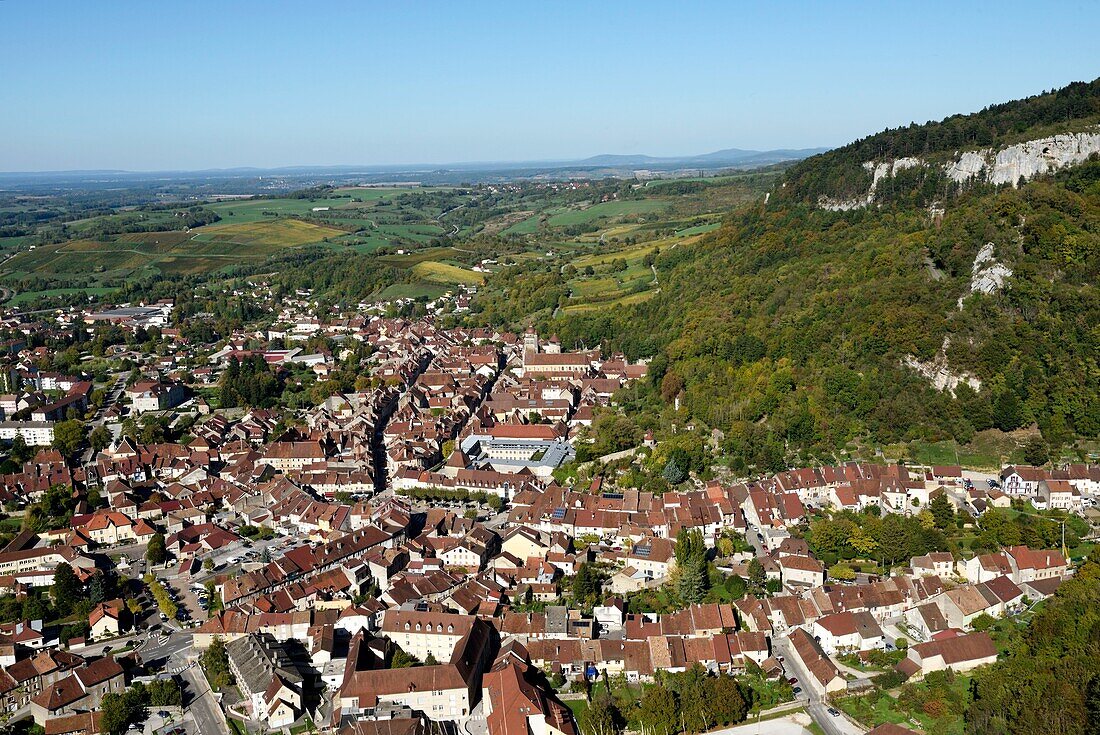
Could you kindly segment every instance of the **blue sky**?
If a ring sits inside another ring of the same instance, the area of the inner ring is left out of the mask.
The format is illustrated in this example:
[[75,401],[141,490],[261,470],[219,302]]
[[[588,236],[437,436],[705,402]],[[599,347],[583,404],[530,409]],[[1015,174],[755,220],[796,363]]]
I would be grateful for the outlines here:
[[833,146],[889,126],[942,117],[1100,75],[1095,29],[1100,28],[1100,3],[811,2],[464,2],[149,2],[0,0],[0,171],[109,168],[151,170],[320,164],[373,164],[571,158],[603,153],[692,154],[719,149]]

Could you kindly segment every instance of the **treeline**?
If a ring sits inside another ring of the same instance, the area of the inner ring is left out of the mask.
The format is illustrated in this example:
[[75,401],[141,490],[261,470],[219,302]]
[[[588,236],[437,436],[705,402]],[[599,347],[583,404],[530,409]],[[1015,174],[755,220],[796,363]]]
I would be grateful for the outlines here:
[[[862,167],[864,161],[897,159],[903,157],[924,157],[971,148],[988,147],[1015,140],[1020,134],[1033,129],[1044,135],[1060,132],[1065,124],[1094,122],[1100,115],[1100,79],[1089,82],[1077,82],[1057,90],[988,107],[977,113],[953,115],[941,121],[889,129],[801,162],[791,169],[785,187],[776,192],[777,197],[814,203],[822,195],[845,198],[866,194],[871,182],[871,174]],[[909,176],[922,175],[912,171]]]
[[1031,735],[1035,733],[1059,733],[1063,735],[1095,735],[1100,729],[1100,552],[1095,552],[1037,613],[1025,630],[1009,642],[1007,652],[993,665],[977,672],[971,684],[971,701],[965,716],[965,731],[974,735]]

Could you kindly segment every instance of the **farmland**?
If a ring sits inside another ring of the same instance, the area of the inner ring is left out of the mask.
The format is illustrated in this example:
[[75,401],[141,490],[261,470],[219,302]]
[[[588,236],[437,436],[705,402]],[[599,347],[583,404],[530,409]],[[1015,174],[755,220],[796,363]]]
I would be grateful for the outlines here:
[[[660,291],[659,278],[653,265],[654,254],[703,235],[720,225],[720,212],[759,193],[736,177],[680,185],[648,186],[613,181],[560,184],[483,185],[472,187],[317,187],[288,196],[222,199],[179,206],[136,207],[67,221],[49,242],[30,236],[7,238],[0,245],[13,256],[0,266],[0,283],[25,294],[18,303],[34,303],[39,297],[63,299],[102,292],[81,289],[111,289],[157,277],[217,277],[233,268],[234,275],[279,271],[266,263],[296,249],[305,249],[298,263],[330,258],[333,272],[347,259],[366,259],[356,268],[389,269],[382,281],[367,279],[374,297],[430,299],[450,287],[492,285],[492,275],[519,263],[563,274],[567,291],[560,308],[572,312],[637,303]],[[359,291],[353,282],[342,289],[347,293]]]

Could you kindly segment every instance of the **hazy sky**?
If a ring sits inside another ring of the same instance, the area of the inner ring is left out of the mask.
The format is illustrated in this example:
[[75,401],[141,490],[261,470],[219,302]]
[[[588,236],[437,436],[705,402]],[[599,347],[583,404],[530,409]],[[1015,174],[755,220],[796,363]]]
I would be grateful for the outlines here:
[[720,149],[834,146],[890,126],[934,119],[1100,75],[1100,2],[804,2],[526,2],[273,2],[0,0],[0,171],[112,168],[152,170],[247,166],[443,162],[572,158],[601,153],[690,154]]

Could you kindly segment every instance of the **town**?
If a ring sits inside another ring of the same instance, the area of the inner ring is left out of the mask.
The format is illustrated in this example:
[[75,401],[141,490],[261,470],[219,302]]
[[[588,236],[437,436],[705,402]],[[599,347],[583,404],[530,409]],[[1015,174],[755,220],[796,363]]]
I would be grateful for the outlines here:
[[[455,326],[477,289],[460,286],[414,313],[401,300],[334,309],[308,291],[277,295],[262,279],[249,279],[223,295],[272,315],[214,339],[211,314],[180,313],[173,299],[4,314],[0,437],[9,448],[0,482],[5,514],[0,524],[0,709],[8,724],[43,727],[49,735],[305,732],[377,735],[426,733],[608,735],[623,726],[623,697],[639,701],[642,732],[668,735],[784,715],[832,734],[867,732],[859,709],[870,691],[949,679],[997,661],[999,625],[1025,619],[1076,572],[1100,522],[1100,465],[1003,466],[999,472],[858,461],[794,468],[768,476],[702,478],[682,441],[695,427],[657,431],[622,425],[618,397],[648,375],[648,364],[542,334]],[[673,690],[679,713],[672,722],[656,700]],[[662,492],[643,481],[657,457]],[[708,692],[711,706],[692,705],[691,687]]]

